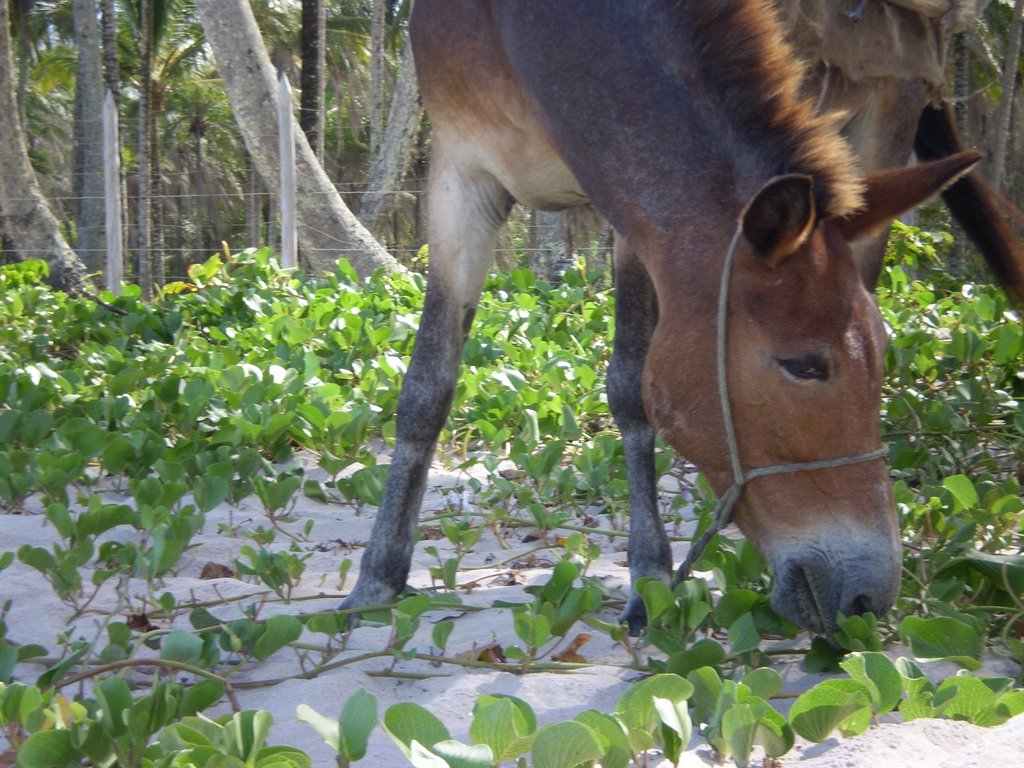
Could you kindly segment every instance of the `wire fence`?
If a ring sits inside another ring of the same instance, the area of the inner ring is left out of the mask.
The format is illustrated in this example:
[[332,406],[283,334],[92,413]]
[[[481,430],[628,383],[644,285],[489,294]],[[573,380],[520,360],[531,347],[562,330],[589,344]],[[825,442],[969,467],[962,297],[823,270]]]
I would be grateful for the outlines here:
[[[60,187],[46,190],[48,200],[64,223],[64,234],[90,272],[107,276],[110,288],[139,280],[142,259],[148,259],[158,282],[187,280],[189,267],[223,250],[224,244],[233,250],[269,245],[281,254],[282,237],[295,214],[281,215],[304,172],[293,165],[291,186],[268,190],[252,168],[208,168],[186,152],[164,153],[164,161],[150,186],[151,238],[147,246],[140,245],[137,219],[140,205],[138,172],[122,173],[118,137],[107,124],[103,168],[93,172],[71,171],[62,175]],[[516,207],[499,241],[494,256],[499,268],[529,267],[544,277],[555,277],[580,259],[599,269],[610,263],[611,229],[594,215],[544,213]],[[396,188],[372,191],[391,198],[389,216],[372,233],[399,263],[417,270],[426,267],[421,255],[426,238],[424,162]],[[303,192],[304,199],[311,195],[340,196],[353,212],[358,212],[368,191],[360,182],[346,180],[333,183],[334,190]],[[317,254],[341,255],[358,250],[345,248],[342,233],[316,232],[321,243],[332,243],[330,247],[303,246],[301,254],[320,264]],[[0,263],[9,263],[25,257],[45,258],[50,254],[15,251],[0,239]],[[90,209],[103,211],[96,222],[86,223],[81,214]],[[111,100],[105,107],[108,121],[116,119],[116,107]],[[292,114],[290,102],[281,109],[281,126]],[[103,187],[103,194],[68,192]],[[9,199],[12,206],[32,199],[27,196]],[[91,238],[81,236],[88,225],[96,230]],[[179,163],[168,168],[168,158]],[[102,174],[103,185],[95,183]]]

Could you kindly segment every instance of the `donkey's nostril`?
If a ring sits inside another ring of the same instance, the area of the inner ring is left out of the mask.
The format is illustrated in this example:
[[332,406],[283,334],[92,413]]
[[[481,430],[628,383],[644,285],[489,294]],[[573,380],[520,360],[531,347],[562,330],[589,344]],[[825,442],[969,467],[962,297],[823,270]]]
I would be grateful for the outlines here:
[[850,604],[850,611],[849,615],[861,615],[873,611],[872,599],[866,595],[862,594],[855,597]]

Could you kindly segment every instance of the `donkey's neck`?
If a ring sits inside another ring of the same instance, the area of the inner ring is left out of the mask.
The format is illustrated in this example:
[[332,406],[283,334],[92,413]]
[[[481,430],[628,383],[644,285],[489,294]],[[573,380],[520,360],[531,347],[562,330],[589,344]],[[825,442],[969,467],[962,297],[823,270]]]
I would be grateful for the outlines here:
[[860,190],[849,151],[830,120],[814,116],[814,106],[800,96],[801,68],[794,60],[771,10],[763,2],[651,0],[635,3],[612,0],[564,0],[560,2],[491,2],[506,60],[542,113],[552,141],[586,192],[621,231],[654,227],[664,234],[685,226],[688,217],[720,216],[724,225],[733,223],[740,208],[769,177],[786,172],[803,172],[814,177],[817,207],[824,215],[841,215],[858,206]]

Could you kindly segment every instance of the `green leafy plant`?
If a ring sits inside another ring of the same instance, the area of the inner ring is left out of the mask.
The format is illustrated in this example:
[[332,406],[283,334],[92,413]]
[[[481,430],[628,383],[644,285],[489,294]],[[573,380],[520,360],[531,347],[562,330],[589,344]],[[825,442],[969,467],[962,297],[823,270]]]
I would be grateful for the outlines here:
[[[488,278],[440,447],[447,462],[463,472],[472,503],[443,509],[437,521],[450,552],[432,547],[440,595],[411,595],[362,618],[364,626],[390,626],[386,647],[369,654],[395,668],[416,657],[437,664],[469,664],[448,651],[455,622],[447,618],[432,626],[430,654],[414,646],[428,611],[457,606],[467,560],[487,531],[503,542],[526,528],[552,573],[520,602],[502,603],[519,643],[480,663],[525,674],[544,666],[567,668],[553,653],[581,620],[632,651],[633,667],[657,673],[625,694],[614,712],[585,711],[571,721],[539,725],[527,702],[497,695],[478,698],[468,744],[452,742],[447,727],[411,706],[384,713],[384,725],[414,765],[492,765],[503,761],[565,768],[596,761],[605,766],[641,765],[649,748],[676,758],[696,726],[718,752],[746,765],[757,746],[773,757],[789,751],[795,733],[812,740],[864,731],[877,716],[952,717],[994,726],[1024,709],[1019,679],[979,675],[980,664],[993,653],[1024,663],[1024,574],[1021,494],[1014,470],[1023,459],[1020,367],[1024,330],[1001,294],[987,286],[957,284],[928,267],[946,239],[899,226],[878,295],[883,316],[892,331],[882,412],[904,545],[905,576],[892,618],[840,617],[835,644],[805,641],[769,608],[771,577],[751,544],[714,536],[692,577],[673,589],[656,580],[638,584],[650,622],[646,646],[638,647],[613,623],[622,596],[588,574],[591,563],[622,537],[628,505],[620,440],[613,429],[601,381],[609,359],[614,302],[602,274],[571,270],[559,285],[547,285],[523,270]],[[268,603],[293,600],[312,550],[309,527],[291,518],[296,494],[361,510],[379,503],[387,469],[372,450],[393,440],[398,391],[423,298],[422,277],[389,274],[361,283],[347,267],[315,280],[279,270],[269,250],[218,255],[192,268],[189,279],[148,304],[133,286],[101,303],[48,291],[38,264],[0,266],[0,514],[39,513],[54,539],[0,552],[0,568],[33,568],[66,605],[71,621],[94,608],[101,589],[117,595],[88,638],[71,625],[48,649],[14,643],[0,608],[0,681],[9,682],[31,661],[46,664],[34,687],[12,682],[0,691],[0,717],[23,765],[114,760],[123,765],[306,765],[299,750],[266,746],[266,712],[209,720],[201,711],[231,693],[230,676],[286,651],[305,678],[347,662],[346,645],[356,627],[345,612],[266,616]],[[244,538],[231,564],[259,590],[228,613],[231,600],[181,605],[163,586],[183,566],[195,537],[218,506],[235,512],[250,496],[261,506],[265,524],[222,523],[223,534]],[[301,711],[346,766],[363,758],[378,713],[371,693],[351,696],[336,721]],[[665,525],[678,524],[690,501],[703,531],[715,502],[709,488],[661,451],[655,472],[680,489],[664,506]],[[775,653],[844,675],[800,694],[787,720],[769,704],[778,693]],[[125,690],[117,674],[143,662],[161,671],[141,694]],[[963,673],[932,683],[917,663],[953,661]],[[316,480],[294,459],[297,449],[314,457]],[[897,640],[918,660],[889,660]],[[85,680],[94,683],[69,699],[63,686]],[[188,687],[168,679],[172,670],[198,681]],[[341,558],[340,581],[352,561]]]

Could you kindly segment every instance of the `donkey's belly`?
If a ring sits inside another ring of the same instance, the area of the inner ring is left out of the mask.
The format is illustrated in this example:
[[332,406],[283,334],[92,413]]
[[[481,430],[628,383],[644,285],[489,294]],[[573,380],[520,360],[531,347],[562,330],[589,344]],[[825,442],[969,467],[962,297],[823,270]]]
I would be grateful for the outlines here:
[[572,172],[539,132],[531,126],[515,125],[499,120],[487,120],[484,113],[476,113],[471,120],[463,116],[457,122],[455,130],[447,130],[442,120],[435,119],[435,138],[443,141],[445,159],[453,162],[470,176],[481,171],[494,176],[517,202],[532,208],[543,210],[561,210],[587,204],[589,200]]

